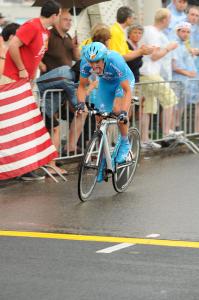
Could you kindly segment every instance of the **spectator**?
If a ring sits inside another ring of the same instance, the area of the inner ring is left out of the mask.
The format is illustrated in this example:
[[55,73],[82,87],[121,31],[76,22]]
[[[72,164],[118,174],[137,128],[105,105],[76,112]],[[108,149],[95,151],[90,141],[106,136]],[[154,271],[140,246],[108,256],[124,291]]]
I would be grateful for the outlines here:
[[[71,27],[72,16],[67,9],[62,9],[59,22],[55,24],[51,30],[51,34],[47,51],[42,61],[41,68],[42,75],[37,80],[38,87],[41,93],[48,89],[62,89],[65,91],[62,95],[62,103],[68,98],[70,102],[71,109],[74,110],[74,107],[77,103],[75,83],[75,75],[72,69],[72,60],[79,60],[80,54],[76,38],[72,39],[68,33],[68,32]],[[87,114],[86,112],[81,115],[74,116],[70,128],[68,146],[70,155],[74,154],[77,150],[76,145],[82,131],[82,128],[86,118]],[[51,107],[51,99],[46,99],[45,109],[48,119],[50,117],[59,111],[59,95],[55,95],[53,102],[53,107]],[[56,139],[56,147],[59,148],[59,124],[57,121],[54,125],[54,142]],[[66,146],[61,156],[67,156],[67,148]]]
[[[133,24],[135,25],[131,25],[128,29],[128,38],[127,43],[130,50],[136,50],[139,48],[138,43],[139,43],[144,31],[144,27],[138,24]],[[128,66],[129,66],[133,73],[135,78],[135,82],[139,82],[139,75],[140,77],[139,69],[141,68],[142,64],[142,57],[144,56],[140,56],[128,62],[127,61]]]
[[46,1],[41,10],[41,14],[40,18],[36,18],[29,21],[20,26],[20,30],[17,31],[16,36],[12,40],[10,44],[8,53],[6,58],[6,62],[5,66],[4,75],[14,80],[18,80],[22,78],[27,78],[32,81],[35,77],[38,66],[47,48],[49,34],[48,27],[56,23],[58,16],[60,12],[60,6],[57,2],[52,0]]
[[[16,34],[10,42],[9,48],[6,57],[5,63],[4,74],[10,82],[17,81],[24,79],[30,80],[32,82],[35,77],[38,66],[47,48],[49,34],[48,27],[53,25],[57,22],[58,16],[60,12],[60,6],[58,2],[51,0],[46,1],[41,10],[40,18],[36,18],[29,21],[20,26],[19,30],[17,30]],[[24,180],[37,180],[44,179],[44,176],[40,176],[33,172],[25,174],[21,177]]]
[[97,29],[93,34],[92,37],[92,42],[100,42],[104,44],[108,49],[109,47],[109,45],[111,37],[111,33],[109,28],[104,27],[104,28]]
[[170,10],[171,14],[171,19],[168,26],[164,31],[170,41],[176,40],[175,39],[176,35],[175,31],[176,25],[182,21],[185,21],[186,17],[186,13],[185,12],[188,4],[187,0],[172,0],[172,2],[166,7]]
[[92,39],[96,31],[100,31],[102,29],[108,29],[109,31],[109,26],[103,23],[96,23],[91,29],[90,35],[91,34],[89,38],[85,39],[82,43],[81,42],[80,49],[82,49],[82,47],[89,44],[93,41]]
[[21,26],[17,23],[10,23],[4,27],[2,31],[2,34],[1,34],[4,40],[4,41],[9,43],[10,40],[11,42],[11,39],[15,36],[17,29]]
[[195,6],[189,8],[186,21],[190,23],[192,25],[191,28],[190,37],[188,41],[186,41],[186,44],[189,50],[191,51],[192,55],[195,55],[195,62],[197,69],[198,74],[199,72],[199,7]]
[[[19,24],[15,23],[11,23],[4,27],[4,28],[2,31],[2,37],[0,37],[0,55],[1,53],[0,60],[0,72],[1,84],[3,84],[3,77],[2,75],[4,70],[5,58],[7,50],[9,43],[14,36],[16,32],[16,31],[20,26]],[[6,81],[5,82],[6,84]]]
[[157,98],[159,101],[163,108],[165,124],[163,126],[163,135],[165,136],[169,135],[169,130],[171,129],[172,125],[173,108],[177,101],[176,97],[173,91],[170,87],[168,83],[160,84],[155,84],[155,82],[160,82],[165,81],[160,75],[162,64],[162,58],[167,55],[171,51],[177,47],[177,42],[171,42],[166,45],[162,46],[166,38],[163,31],[168,25],[170,20],[170,10],[163,8],[157,10],[155,16],[154,25],[146,26],[143,34],[142,42],[147,45],[154,45],[153,53],[149,56],[143,56],[143,65],[140,70],[141,75],[140,80],[142,82],[154,82],[154,84],[144,85],[142,91],[145,98],[143,107],[142,124],[142,130],[141,134],[142,142],[142,147],[146,149],[149,148],[159,149],[160,145],[149,140],[149,132],[150,114],[157,114]]
[[133,51],[129,49],[126,39],[125,32],[124,30],[131,25],[132,25],[133,21],[133,16],[134,12],[131,8],[126,6],[123,6],[118,9],[117,14],[117,22],[112,25],[110,29],[111,31],[111,37],[109,45],[109,49],[117,51],[119,54],[123,56],[126,61],[128,61],[140,56],[147,54],[150,54],[152,51],[151,47],[143,45],[139,48]]
[[198,82],[190,79],[199,79],[199,75],[197,74],[197,70],[195,64],[193,55],[189,52],[186,46],[186,42],[189,38],[191,30],[191,24],[187,22],[182,22],[177,25],[176,29],[179,46],[173,53],[173,80],[180,81],[181,83],[181,90],[177,86],[176,93],[180,100],[177,106],[176,115],[176,126],[178,130],[181,122],[181,118],[184,108],[185,110],[186,105],[192,103],[196,104],[196,114],[195,131],[199,133],[199,98],[198,94],[199,94]]
[[[127,42],[129,49],[134,51],[138,49],[140,40],[142,38],[144,30],[144,27],[138,24],[133,24],[128,28],[127,35],[128,37]],[[142,59],[143,57],[144,56],[140,56],[136,58],[127,62],[127,63],[129,67],[133,73],[135,78],[135,83],[139,82],[140,75],[140,71],[139,71],[143,63]],[[132,104],[129,113],[129,118],[132,122],[133,110],[134,112],[134,122],[137,118],[139,121],[142,111],[142,105],[143,99],[139,94],[139,86],[135,86],[134,92],[135,96],[138,96],[141,105],[137,106]]]

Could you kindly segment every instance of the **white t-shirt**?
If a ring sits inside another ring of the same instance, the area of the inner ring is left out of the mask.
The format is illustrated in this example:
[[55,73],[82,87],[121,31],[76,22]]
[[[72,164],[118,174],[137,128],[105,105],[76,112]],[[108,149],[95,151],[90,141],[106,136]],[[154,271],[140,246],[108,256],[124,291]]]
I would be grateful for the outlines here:
[[[150,55],[147,55],[143,56],[143,64],[140,70],[140,74],[143,75],[160,75],[164,77],[164,79],[169,80],[171,76],[171,60],[170,53],[167,54],[167,55],[160,59],[155,61],[152,60]],[[169,43],[168,39],[164,33],[156,28],[155,26],[151,25],[145,27],[143,36],[140,42],[140,45],[144,44],[147,45],[151,45],[162,48],[165,48]]]

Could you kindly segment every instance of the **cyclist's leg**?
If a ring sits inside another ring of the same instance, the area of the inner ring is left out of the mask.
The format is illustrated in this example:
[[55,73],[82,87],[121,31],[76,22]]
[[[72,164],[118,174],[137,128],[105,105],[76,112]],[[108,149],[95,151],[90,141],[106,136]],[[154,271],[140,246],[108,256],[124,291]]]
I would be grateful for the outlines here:
[[[96,92],[95,97],[93,97],[93,103],[97,109],[102,112],[112,112],[113,103],[115,92],[115,85],[111,85],[109,81],[108,83],[107,81],[100,78],[99,81],[98,88]],[[100,164],[97,178],[97,182],[102,182],[104,178],[104,169],[106,164],[106,160],[103,156]],[[96,120],[97,124],[101,122],[101,118],[97,116]]]
[[[129,127],[128,123],[126,124],[122,123],[118,123],[118,125],[121,135],[121,142],[119,150],[116,158],[116,162],[119,163],[124,163],[126,160],[127,159],[130,148],[130,145],[128,137],[128,127]],[[114,113],[118,115],[123,109],[123,102],[121,101],[124,101],[124,92],[120,85],[116,91],[115,96],[117,97],[115,97],[113,109]],[[129,101],[129,105],[127,114],[130,108],[130,103]]]
[[[123,163],[125,162],[128,155],[130,149],[130,145],[128,137],[128,123],[126,124],[122,123],[118,123],[119,130],[121,134],[121,142],[118,153],[116,158],[116,162],[119,163]],[[121,103],[122,99],[120,98],[116,98],[114,102],[114,107],[113,109],[114,113],[118,115],[120,113],[121,109]]]

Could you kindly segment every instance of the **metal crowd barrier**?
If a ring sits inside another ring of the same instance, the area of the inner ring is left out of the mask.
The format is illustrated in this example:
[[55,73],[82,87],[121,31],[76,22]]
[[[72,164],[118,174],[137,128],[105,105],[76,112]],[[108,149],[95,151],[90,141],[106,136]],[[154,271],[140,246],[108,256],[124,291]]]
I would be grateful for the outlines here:
[[[163,141],[166,137],[164,134],[165,118],[165,114],[158,98],[160,89],[165,88],[169,86],[171,90],[171,97],[173,92],[180,103],[172,107],[172,128],[175,132],[176,128],[184,132],[183,137],[179,143],[189,144],[190,138],[197,136],[199,136],[199,95],[198,98],[198,102],[194,103],[190,103],[190,93],[186,93],[183,84],[179,81],[162,81],[160,82],[147,82],[137,83],[135,89],[135,94],[139,99],[139,105],[132,105],[130,120],[131,125],[137,127],[141,133],[142,131],[142,121],[144,104],[145,98],[147,95],[146,91],[150,89],[151,97],[157,98],[157,114],[150,114],[150,126],[149,131],[150,139],[154,141]],[[59,124],[59,146],[58,150],[59,154],[59,159],[65,159],[77,157],[83,155],[84,149],[92,134],[95,128],[95,120],[88,117],[77,145],[75,153],[70,154],[68,141],[69,141],[70,124],[73,117],[74,113],[70,105],[69,101],[62,102],[63,97],[62,96],[63,90],[59,89],[53,89],[49,90],[46,90],[42,97],[40,97],[40,106],[45,120],[46,122],[46,113],[47,103],[53,108],[55,96],[58,102],[58,109],[54,111],[52,109],[50,118],[51,128],[49,131],[53,141],[55,133],[53,126],[53,118],[55,117]],[[194,144],[193,147],[196,149],[194,153],[199,152],[199,148]],[[111,134],[116,135],[117,133],[113,131]],[[65,146],[65,155],[62,151]],[[192,146],[190,146],[190,150],[192,150]],[[199,82],[197,82],[197,83],[199,87]]]

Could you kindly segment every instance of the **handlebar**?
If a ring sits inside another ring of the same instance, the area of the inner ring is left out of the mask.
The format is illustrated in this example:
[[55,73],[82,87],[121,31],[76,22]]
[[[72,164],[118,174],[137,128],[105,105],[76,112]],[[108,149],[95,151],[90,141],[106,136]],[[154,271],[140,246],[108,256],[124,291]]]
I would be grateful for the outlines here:
[[[118,117],[115,113],[111,112],[107,113],[109,112],[105,112],[99,111],[99,110],[95,108],[94,104],[90,104],[87,102],[86,101],[86,105],[90,115],[94,115],[99,116],[105,119],[110,118],[117,119]],[[135,96],[131,99],[131,103],[134,105],[139,105],[139,97]]]
[[117,115],[112,112],[102,112],[97,109],[93,106],[87,103],[86,103],[88,110],[90,114],[91,115],[95,115],[105,118],[103,119],[112,118],[117,119]]
[[117,115],[113,112],[101,112],[93,107],[92,106],[92,105],[87,104],[87,107],[89,112],[91,116],[94,115],[98,116],[106,120],[106,119],[113,118],[111,119],[115,119],[120,123],[128,124],[126,123],[128,123],[128,119],[123,119],[125,120],[118,121],[118,115]]

